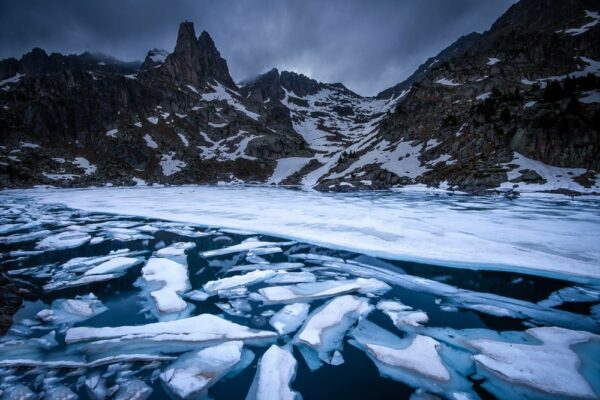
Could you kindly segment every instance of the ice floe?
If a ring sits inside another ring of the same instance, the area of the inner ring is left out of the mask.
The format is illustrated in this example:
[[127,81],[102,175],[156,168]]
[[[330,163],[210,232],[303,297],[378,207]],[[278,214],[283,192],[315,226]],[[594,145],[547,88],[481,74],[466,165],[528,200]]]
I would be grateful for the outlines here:
[[[465,377],[461,375],[455,370],[449,369],[440,354],[442,344],[438,341],[431,337],[418,334],[412,334],[402,338],[387,331],[367,320],[362,319],[357,327],[350,332],[353,339],[349,342],[364,350],[367,355],[372,359],[382,375],[407,384],[416,388],[422,388],[434,393],[448,393],[454,391],[460,392],[465,391],[470,392],[470,384]],[[456,364],[460,367],[461,360],[457,357]]]
[[44,322],[50,323],[53,325],[59,325],[70,324],[83,321],[100,314],[108,310],[97,297],[90,293],[89,295],[79,296],[73,299],[58,299],[52,302],[51,308],[42,310],[36,314],[36,318]]
[[365,294],[370,293],[380,294],[390,289],[390,286],[383,282],[376,279],[367,279],[359,278],[352,280],[336,280],[315,282],[284,286],[272,286],[259,289],[259,293],[263,296],[268,303],[285,303],[301,301],[308,301],[330,297],[338,295],[356,292]]
[[256,374],[246,399],[249,400],[289,400],[300,399],[301,397],[298,393],[292,390],[290,386],[294,379],[296,373],[297,363],[290,350],[286,348],[281,348],[273,344],[263,355],[258,364]]
[[277,274],[275,271],[267,270],[256,270],[245,274],[228,277],[208,282],[203,285],[203,289],[209,294],[213,294],[221,290],[225,290],[235,288],[241,286],[247,286],[261,282]]
[[153,299],[157,308],[160,313],[178,313],[187,309],[188,305],[182,298],[181,295],[191,289],[187,272],[187,266],[166,258],[154,257],[149,259],[145,266],[142,269],[142,280],[147,283],[156,283],[161,287],[150,291],[150,295]]
[[277,312],[270,318],[269,323],[280,335],[286,335],[294,332],[303,324],[307,317],[309,312],[310,306],[305,303],[295,303],[286,305]]
[[268,242],[256,240],[246,240],[239,244],[232,246],[220,249],[207,251],[200,253],[204,257],[212,257],[225,255],[237,253],[247,251],[264,247],[277,246],[282,244],[278,242]]
[[184,399],[194,396],[206,395],[208,388],[217,382],[233,369],[235,365],[241,361],[242,357],[243,343],[240,341],[232,341],[203,349],[199,351],[185,354],[181,356],[161,373],[160,378],[171,391],[177,396]]
[[333,351],[341,349],[342,341],[346,332],[359,318],[368,314],[372,309],[367,300],[349,295],[343,295],[332,300],[322,307],[313,312],[294,339],[294,343],[305,345],[311,348],[317,352],[321,360],[330,363]]
[[473,358],[478,365],[490,371],[497,377],[508,382],[499,389],[492,381],[490,387],[495,388],[496,393],[504,395],[517,385],[534,389],[552,395],[579,398],[597,398],[598,394],[593,391],[589,383],[579,372],[580,360],[576,353],[571,349],[572,345],[592,340],[599,341],[600,336],[586,332],[576,331],[554,327],[541,327],[526,330],[528,334],[539,340],[542,344],[529,344],[505,342],[486,339],[472,340],[468,343],[480,351]]
[[91,238],[91,236],[85,233],[81,233],[69,231],[65,231],[57,234],[50,235],[39,241],[36,247],[39,249],[50,249],[55,250],[78,247],[88,242]]
[[226,341],[237,340],[250,341],[257,340],[272,339],[277,337],[276,332],[254,330],[211,314],[200,314],[200,315],[188,318],[171,321],[153,323],[144,325],[94,328],[95,327],[77,327],[69,329],[66,333],[65,343],[73,343],[87,341],[111,341],[115,343],[121,341],[138,341],[144,339],[151,341],[155,347],[159,342],[176,341],[194,343],[214,344]]

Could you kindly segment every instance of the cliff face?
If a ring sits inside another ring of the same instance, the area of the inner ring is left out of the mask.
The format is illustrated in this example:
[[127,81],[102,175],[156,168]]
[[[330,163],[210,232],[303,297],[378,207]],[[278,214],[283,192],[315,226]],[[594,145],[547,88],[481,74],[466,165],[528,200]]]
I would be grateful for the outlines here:
[[[519,189],[528,183],[540,185],[563,181],[548,189],[566,189],[573,181],[560,175],[571,175],[576,181],[594,187],[588,177],[595,177],[600,167],[600,113],[598,94],[600,87],[600,45],[599,2],[524,0],[512,6],[486,33],[470,37],[464,37],[425,64],[406,82],[379,94],[379,98],[400,98],[394,111],[380,122],[377,138],[373,144],[356,149],[352,156],[361,164],[379,150],[384,156],[403,146],[406,168],[415,163],[421,168],[419,175],[402,174],[402,168],[397,168],[391,176],[389,166],[373,163],[365,167],[345,169],[355,175],[367,171],[359,178],[346,178],[346,174],[322,181],[321,187],[337,186],[344,180],[358,187],[362,180],[374,178],[385,188],[394,182],[416,182],[460,188],[464,190],[477,191],[499,187]],[[541,163],[573,170],[553,171],[551,176],[543,176]]]
[[151,183],[202,183],[222,181],[300,184],[324,190],[382,189],[416,183],[477,192],[499,189],[600,191],[596,171],[600,170],[600,6],[599,0],[523,0],[510,8],[487,32],[466,35],[418,68],[410,78],[372,98],[361,97],[340,84],[322,83],[298,73],[273,69],[238,88],[229,74],[229,68],[206,31],[197,37],[192,23],[182,22],[173,52],[151,49],[143,63],[124,63],[106,56],[88,53],[66,56],[35,49],[21,58],[0,61],[0,182],[1,186],[118,184]]
[[[182,23],[174,53],[157,50],[150,51],[140,69],[124,70],[121,64],[107,70],[104,65],[79,63],[58,68],[37,50],[23,57],[13,69],[13,75],[2,82],[0,120],[2,136],[0,179],[2,186],[26,186],[36,184],[68,185],[109,184],[132,184],[143,181],[165,183],[202,183],[242,179],[246,181],[264,181],[272,172],[277,158],[288,156],[312,156],[304,140],[291,127],[289,116],[281,115],[241,96],[210,36],[205,31],[196,39],[192,23]],[[2,66],[14,64],[5,60]]]

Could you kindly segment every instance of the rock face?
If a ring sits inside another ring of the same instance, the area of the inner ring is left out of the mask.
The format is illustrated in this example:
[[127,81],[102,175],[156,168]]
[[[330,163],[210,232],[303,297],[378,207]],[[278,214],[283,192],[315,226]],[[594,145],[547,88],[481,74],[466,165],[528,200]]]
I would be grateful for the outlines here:
[[[209,34],[204,30],[198,38],[196,38],[193,22],[183,22],[180,26],[176,43],[175,48],[172,54],[167,55],[162,66],[157,72],[167,75],[175,81],[186,82],[196,85],[200,85],[208,79],[215,79],[222,83],[229,88],[235,89],[236,85],[230,75],[226,61],[222,58]],[[150,73],[154,69],[146,68]]]
[[21,58],[0,61],[0,185],[8,187],[28,186],[36,184],[69,185],[154,183],[261,182],[304,185],[323,190],[383,189],[416,183],[477,192],[492,190],[564,190],[584,192],[600,191],[597,172],[600,166],[600,0],[523,0],[511,7],[487,32],[467,34],[418,68],[408,79],[372,98],[362,97],[340,84],[322,83],[298,73],[273,69],[237,87],[208,32],[197,37],[192,22],[181,23],[174,51],[150,50],[143,63],[124,63],[103,55],[88,53],[66,56],[35,49]]

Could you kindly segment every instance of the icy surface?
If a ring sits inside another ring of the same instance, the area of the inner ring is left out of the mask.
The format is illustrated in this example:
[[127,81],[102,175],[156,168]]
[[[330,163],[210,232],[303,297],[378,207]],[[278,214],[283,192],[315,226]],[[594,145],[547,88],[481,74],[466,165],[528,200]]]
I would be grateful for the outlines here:
[[295,285],[281,286],[270,286],[259,290],[259,293],[270,303],[284,303],[300,301],[307,301],[331,297],[337,295],[356,292],[367,293],[379,293],[384,292],[390,288],[387,284],[376,279],[367,279],[360,278],[352,280],[337,280],[323,281],[311,283],[303,283]]
[[269,323],[281,336],[295,332],[304,322],[308,315],[310,307],[307,303],[293,303],[285,306],[270,318]]
[[151,291],[150,294],[154,300],[158,311],[162,313],[170,313],[181,312],[187,308],[187,303],[181,298],[181,294],[189,290],[190,286],[186,266],[169,259],[156,257],[158,258],[150,258],[147,263],[142,269],[142,277],[147,282],[157,282],[162,283],[162,288]]
[[341,348],[342,341],[345,334],[349,327],[353,325],[360,317],[368,314],[372,308],[365,299],[349,295],[337,297],[313,313],[293,340],[297,343],[307,345],[316,351],[321,359],[326,362],[330,362],[332,353]]
[[[485,390],[498,398],[597,398],[600,388],[597,371],[600,324],[600,280],[574,276],[566,272],[549,274],[552,279],[510,272],[464,270],[440,260],[441,267],[394,261],[341,250],[328,249],[278,236],[253,233],[251,227],[226,227],[193,221],[174,222],[68,209],[57,204],[43,205],[13,191],[0,193],[0,262],[6,275],[26,288],[42,287],[35,300],[25,300],[6,335],[0,337],[0,390],[12,399],[30,395],[36,398],[72,398],[72,393],[93,398],[229,398],[297,398],[306,390],[306,398],[320,397],[322,383],[351,398],[366,386],[377,397],[475,399]],[[413,225],[428,226],[440,237],[464,228],[463,219],[479,215],[505,216],[504,224],[493,225],[499,238],[510,232],[528,237],[530,225],[557,235],[557,220],[566,229],[580,224],[595,227],[598,206],[591,200],[520,199],[505,205],[502,197],[480,198],[379,193],[375,195],[321,195],[307,199],[328,198],[328,211],[316,200],[322,234],[333,235],[355,226],[352,218],[330,219],[328,213],[348,210],[345,198],[370,206],[361,219],[381,218],[383,228],[396,222],[394,210],[399,207],[411,220],[397,236],[383,236],[379,230],[362,230],[360,238],[378,237],[393,246],[414,234]],[[65,240],[92,238],[77,247],[50,246],[38,249],[38,242],[63,235]],[[544,254],[558,255],[563,245],[555,236],[552,249],[514,244]],[[451,225],[436,225],[439,205],[444,204]],[[298,225],[300,232],[316,224],[309,207],[304,206],[306,225]],[[244,221],[249,216],[236,209],[230,213]],[[303,357],[295,384],[296,356]],[[172,208],[167,195],[159,207]],[[268,210],[276,196],[262,200]],[[583,241],[595,232],[591,229],[577,239]],[[572,257],[579,261],[591,255],[582,253]],[[421,223],[415,209],[424,206]],[[211,212],[201,211],[201,218],[211,219]],[[444,243],[432,235],[432,244]],[[384,207],[394,199],[395,207]],[[187,209],[179,216],[189,218]],[[562,239],[576,232],[565,232]],[[309,372],[324,367],[318,374]]]
[[301,397],[289,387],[295,376],[297,364],[297,362],[289,350],[273,345],[264,353],[258,365],[256,374],[248,395],[246,400],[293,400]]
[[[549,394],[579,398],[598,398],[587,381],[578,371],[580,363],[578,356],[571,350],[570,346],[591,340],[600,340],[600,336],[584,332],[552,327],[531,328],[526,332],[543,343],[541,344],[526,344],[502,342],[484,339],[474,340],[468,342],[480,351],[474,358],[477,363],[511,384],[522,385],[536,389]],[[548,368],[548,366],[560,366],[560,368]]]
[[513,270],[574,280],[600,279],[600,269],[595,261],[600,259],[600,213],[595,203],[583,200],[566,203],[552,198],[524,198],[514,201],[496,198],[432,196],[416,193],[367,194],[363,195],[341,194],[333,195],[269,188],[228,187],[209,187],[147,188],[102,188],[87,190],[57,190],[39,189],[15,192],[46,202],[58,202],[86,210],[130,214],[253,231],[391,258],[428,262],[445,266]]
[[230,289],[241,286],[248,286],[265,280],[275,275],[276,272],[268,270],[257,270],[245,274],[224,278],[218,280],[207,282],[203,287],[207,293],[212,294],[222,290]]
[[84,341],[120,338],[124,340],[143,339],[150,339],[156,342],[173,340],[178,341],[211,343],[235,340],[269,339],[277,336],[275,332],[265,331],[257,331],[210,314],[202,314],[197,316],[173,321],[152,323],[144,325],[96,328],[92,327],[82,327],[72,328],[67,331],[65,341],[71,343]]
[[417,335],[412,341],[408,347],[401,349],[396,349],[382,345],[365,343],[365,347],[369,353],[380,361],[391,366],[404,368],[412,370],[433,379],[444,381],[450,380],[450,374],[442,362],[437,352],[438,342],[428,336]]
[[41,240],[37,245],[37,249],[54,249],[56,250],[61,249],[78,247],[88,242],[91,238],[91,236],[85,233],[81,233],[68,231],[57,234],[49,236]]
[[192,396],[196,396],[204,392],[224,376],[241,360],[243,343],[240,341],[232,341],[204,349],[194,353],[181,355],[177,360],[161,373],[160,377],[174,394],[181,398],[188,398]]

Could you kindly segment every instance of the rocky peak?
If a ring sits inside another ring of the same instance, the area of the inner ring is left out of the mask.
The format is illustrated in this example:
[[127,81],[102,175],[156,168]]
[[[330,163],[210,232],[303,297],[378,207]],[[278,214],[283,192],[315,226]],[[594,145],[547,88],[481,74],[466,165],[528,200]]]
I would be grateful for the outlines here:
[[199,85],[208,80],[215,79],[223,84],[232,88],[236,87],[229,73],[227,63],[221,56],[209,34],[204,31],[196,40],[194,26],[192,22],[182,22],[179,28],[178,36],[175,48],[173,53],[166,57],[161,70],[173,79]]
[[559,1],[551,0],[522,0],[510,7],[492,26],[489,32],[495,35],[505,35],[511,32],[516,31],[522,33],[532,33],[547,32],[554,33],[557,29],[568,27],[572,22],[576,21],[585,15],[585,7],[587,6],[593,11],[597,11],[600,7],[600,2],[596,0],[589,1],[573,0],[563,0]]
[[274,68],[269,71],[251,80],[246,81],[244,85],[240,90],[243,95],[261,103],[267,101],[268,99],[275,100],[282,100],[286,94],[281,87],[280,76],[278,68]]
[[228,86],[235,88],[236,86],[231,77],[228,68],[226,60],[221,56],[208,32],[203,31],[198,39],[198,45],[200,53],[201,68],[206,77],[213,77],[217,79]]
[[479,33],[473,32],[463,36],[458,39],[448,47],[433,57],[431,57],[418,67],[416,71],[408,78],[400,83],[377,94],[376,98],[381,99],[387,99],[399,96],[402,92],[406,90],[412,85],[423,80],[431,68],[438,64],[440,64],[450,60],[453,58],[461,56],[474,47],[479,41],[482,35]]
[[280,80],[281,84],[285,89],[289,91],[293,91],[297,96],[303,97],[307,95],[311,95],[317,93],[321,86],[319,82],[306,76],[305,75],[290,71],[282,71],[280,75]]

